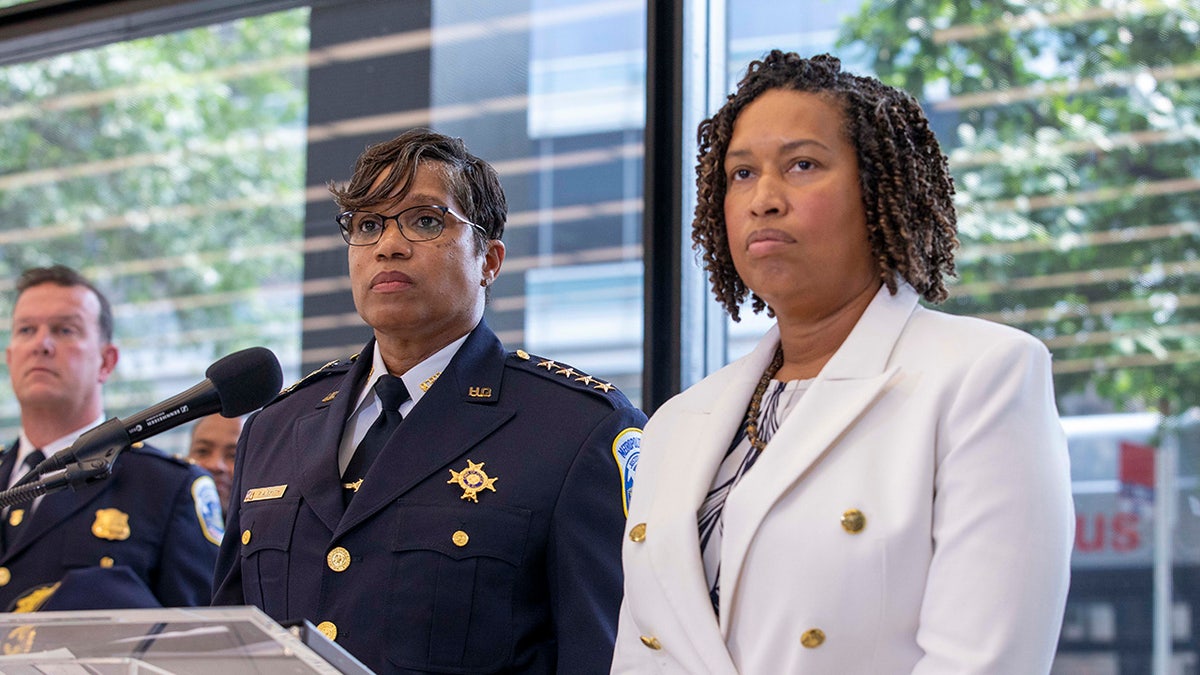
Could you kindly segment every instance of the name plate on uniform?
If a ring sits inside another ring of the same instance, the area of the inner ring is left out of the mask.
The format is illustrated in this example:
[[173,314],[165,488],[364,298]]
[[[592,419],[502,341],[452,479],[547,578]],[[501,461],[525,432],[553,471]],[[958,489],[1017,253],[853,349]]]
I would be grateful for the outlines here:
[[264,500],[277,499],[282,497],[287,489],[287,484],[275,486],[256,488],[248,490],[243,502],[250,502]]

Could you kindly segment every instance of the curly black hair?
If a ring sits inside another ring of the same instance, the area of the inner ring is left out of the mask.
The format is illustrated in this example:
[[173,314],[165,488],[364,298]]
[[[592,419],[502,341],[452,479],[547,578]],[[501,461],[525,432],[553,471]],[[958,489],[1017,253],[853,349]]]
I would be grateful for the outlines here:
[[[496,171],[490,164],[469,152],[462,140],[422,128],[409,130],[390,140],[370,146],[357,159],[350,181],[342,186],[332,181],[327,185],[339,209],[352,210],[384,202],[405,194],[411,185],[419,162],[437,163],[444,168],[448,188],[467,218],[484,229],[486,234],[476,231],[477,250],[481,252],[486,249],[487,240],[498,240],[502,238],[507,216],[506,198]],[[385,170],[390,173],[376,186],[375,181]]]
[[844,134],[856,150],[869,243],[882,281],[894,295],[899,275],[929,302],[941,302],[948,296],[943,278],[955,275],[953,253],[957,246],[954,189],[947,162],[918,102],[911,95],[871,78],[842,72],[840,59],[825,53],[809,59],[775,49],[760,60],[753,61],[728,101],[698,128],[697,199],[692,231],[693,248],[700,251],[717,299],[737,322],[740,306],[750,294],[754,313],[767,309],[765,302],[748,288],[735,269],[729,248],[723,209],[727,189],[724,162],[735,122],[742,110],[767,90],[782,89],[822,94],[844,111]]

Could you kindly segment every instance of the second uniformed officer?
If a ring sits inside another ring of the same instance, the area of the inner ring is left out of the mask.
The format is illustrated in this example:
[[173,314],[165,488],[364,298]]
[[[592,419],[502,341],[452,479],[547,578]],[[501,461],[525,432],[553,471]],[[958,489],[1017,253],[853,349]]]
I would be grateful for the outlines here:
[[505,197],[493,167],[468,152],[460,140],[418,129],[369,149],[359,158],[349,185],[331,188],[343,213],[337,219],[348,245],[350,280],[357,311],[375,333],[360,355],[318,370],[246,422],[237,454],[231,510],[217,569],[214,604],[254,604],[279,621],[307,619],[377,672],[608,672],[621,594],[620,548],[627,496],[645,416],[611,385],[551,360],[506,350],[482,320],[487,292],[504,262]]
[[[211,573],[222,531],[216,486],[209,474],[141,444],[118,455],[109,478],[69,491],[56,492],[0,512],[0,611],[64,610],[196,605],[206,603],[211,593]],[[10,341],[5,351],[12,387],[20,406],[21,426],[18,442],[0,451],[0,489],[16,481],[42,458],[69,448],[82,433],[104,421],[103,387],[116,368],[120,353],[113,341],[113,314],[110,302],[98,288],[72,268],[56,265],[25,270],[17,280]]]

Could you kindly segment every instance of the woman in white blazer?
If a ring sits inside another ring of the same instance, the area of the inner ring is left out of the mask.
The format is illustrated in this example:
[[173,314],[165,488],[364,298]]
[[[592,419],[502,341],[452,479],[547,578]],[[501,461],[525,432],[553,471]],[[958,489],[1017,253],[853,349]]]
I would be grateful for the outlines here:
[[778,322],[752,352],[662,405],[646,426],[623,548],[625,591],[612,670],[616,673],[887,675],[896,673],[1036,675],[1050,670],[1067,593],[1074,522],[1065,439],[1057,416],[1047,350],[1039,341],[1010,327],[925,309],[917,301],[943,301],[957,243],[952,184],[944,157],[916,101],[876,80],[843,73],[834,57],[805,58],[776,51],[754,63],[724,107],[701,125],[694,235],[719,300],[736,320],[743,300],[772,313]]

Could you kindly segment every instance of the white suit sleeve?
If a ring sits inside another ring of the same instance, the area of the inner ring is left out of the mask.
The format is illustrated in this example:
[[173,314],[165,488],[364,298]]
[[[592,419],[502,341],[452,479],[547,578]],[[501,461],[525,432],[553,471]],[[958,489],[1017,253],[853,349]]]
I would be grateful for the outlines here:
[[921,608],[917,641],[926,654],[912,672],[919,675],[1005,673],[1048,674],[1056,648],[1068,587],[1074,520],[1066,442],[1056,410],[1050,374],[1050,356],[1042,344],[1025,335],[1021,339],[1002,341],[982,355],[964,375],[939,429],[933,511],[933,555]]

